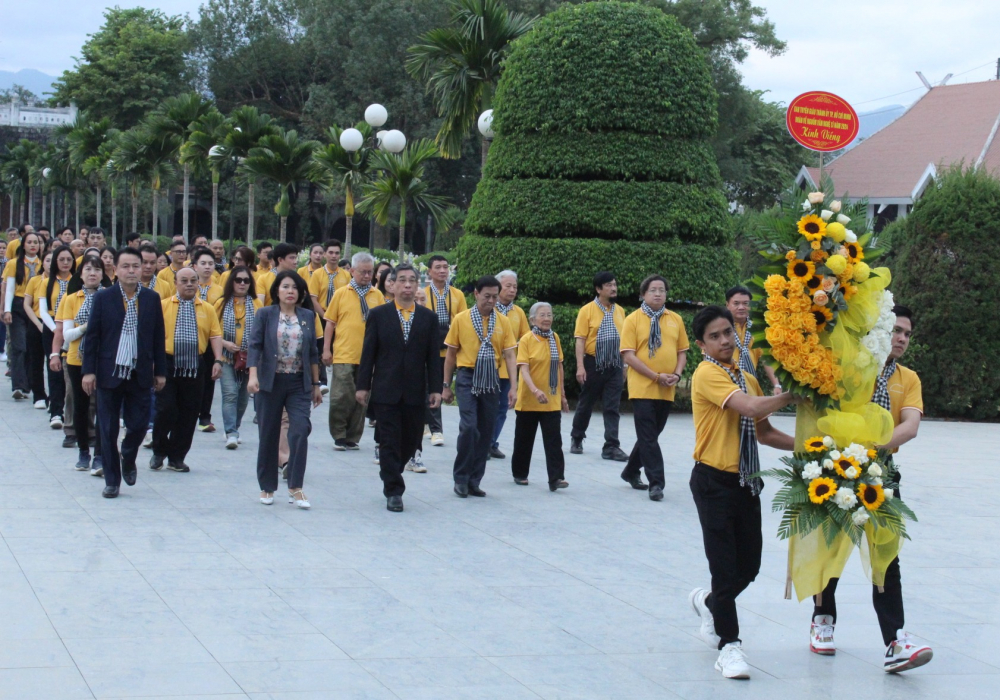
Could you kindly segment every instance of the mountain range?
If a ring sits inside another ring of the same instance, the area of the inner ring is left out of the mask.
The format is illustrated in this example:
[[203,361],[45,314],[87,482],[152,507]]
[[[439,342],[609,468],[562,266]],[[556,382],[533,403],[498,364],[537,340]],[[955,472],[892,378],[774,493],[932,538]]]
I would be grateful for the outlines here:
[[53,91],[52,83],[58,78],[34,69],[23,69],[15,72],[0,70],[0,89],[10,89],[15,84],[25,87],[40,98],[46,98],[45,93]]

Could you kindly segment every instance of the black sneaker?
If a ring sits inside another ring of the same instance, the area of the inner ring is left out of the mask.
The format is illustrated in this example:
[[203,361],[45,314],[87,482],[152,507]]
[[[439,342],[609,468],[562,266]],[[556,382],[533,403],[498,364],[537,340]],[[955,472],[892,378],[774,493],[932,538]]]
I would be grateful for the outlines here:
[[348,443],[346,439],[340,438],[342,439],[335,439],[334,444],[334,451],[345,451],[350,448],[348,448]]
[[622,451],[619,447],[611,447],[609,448],[605,448],[602,452],[602,459],[621,462],[627,462],[629,458],[627,454]]
[[579,440],[575,439],[571,439],[571,445],[570,450],[571,454],[583,454],[582,439]]
[[662,487],[657,486],[649,487],[649,496],[650,500],[655,501],[662,501],[664,496]]
[[346,450],[355,450],[353,451],[359,450],[359,446],[356,442],[345,441],[344,444]]
[[77,439],[73,436],[66,436],[62,442],[62,448],[77,448]]
[[164,455],[158,455],[154,453],[150,460],[149,465],[150,470],[159,470],[163,468],[165,457]]
[[496,447],[491,447],[489,451],[489,458],[505,459],[505,454]]
[[190,468],[183,462],[168,462],[167,469],[171,471],[185,473],[190,472]]

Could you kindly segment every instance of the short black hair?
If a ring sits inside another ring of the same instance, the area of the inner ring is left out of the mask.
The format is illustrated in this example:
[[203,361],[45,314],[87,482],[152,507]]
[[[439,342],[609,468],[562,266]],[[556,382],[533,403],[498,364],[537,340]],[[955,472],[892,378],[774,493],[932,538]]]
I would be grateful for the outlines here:
[[278,292],[281,284],[287,277],[293,280],[298,292],[298,300],[296,305],[303,306],[306,300],[311,298],[305,281],[296,271],[288,270],[283,270],[276,275],[270,289],[270,295],[273,305],[279,305]]
[[734,295],[744,295],[751,299],[752,299],[752,293],[748,288],[742,285],[737,285],[728,289],[725,294],[727,304]]
[[333,239],[323,242],[324,251],[331,247],[337,247],[343,250],[343,245],[341,241]]
[[256,244],[255,248],[258,253],[265,248],[273,248],[273,245],[269,242],[265,240],[261,240]]
[[138,249],[140,253],[152,253],[158,257],[159,253],[155,245],[148,241],[144,241]]
[[489,275],[480,277],[476,282],[475,287],[475,292],[481,292],[484,288],[491,287],[495,287],[499,290],[502,286],[495,276]]
[[435,254],[430,257],[427,264],[429,268],[433,267],[434,263],[437,262],[442,261],[450,265],[448,259],[444,256],[439,254]]
[[142,260],[140,251],[137,250],[126,246],[114,252],[114,260],[116,267],[123,255],[130,255],[139,259],[140,264]]
[[343,268],[349,268],[351,265],[351,261],[347,258],[346,258],[339,260],[338,267]]
[[208,248],[203,246],[199,246],[193,250],[190,256],[190,260],[192,264],[197,263],[198,259],[203,256],[207,255],[211,257],[214,264],[215,257],[213,252]]
[[189,250],[188,245],[184,242],[182,238],[176,237],[171,241],[169,248],[169,252],[173,252],[173,249],[178,246],[183,246],[186,254]]
[[124,236],[124,241],[126,245],[133,241],[141,239],[141,235],[137,232],[130,232]]
[[893,306],[893,312],[897,317],[903,317],[909,319],[911,326],[911,330],[914,326],[913,315],[912,310],[907,307],[903,305],[897,304]]
[[408,263],[404,263],[395,267],[392,271],[392,278],[394,279],[398,278],[398,274],[403,271],[410,271],[414,273],[417,277],[419,283],[419,274],[414,267],[414,266]]
[[720,318],[725,318],[735,327],[734,319],[730,311],[726,307],[717,305],[711,305],[704,308],[696,314],[692,322],[692,331],[694,336],[697,341],[703,341],[706,328],[712,322]]
[[88,229],[88,237],[91,235],[99,235],[104,236],[105,234],[104,230],[100,227],[96,226],[95,227]]
[[318,247],[325,251],[325,249],[322,243],[317,242],[310,245],[309,248],[310,254],[313,249]]
[[285,242],[279,244],[273,248],[272,257],[275,260],[282,259],[290,255],[296,255],[300,252],[298,246]]
[[665,291],[669,292],[669,284],[666,279],[666,278],[658,274],[647,276],[641,283],[639,293],[640,297],[645,295],[653,282],[658,281],[664,282]]
[[594,276],[593,285],[595,292],[600,290],[605,284],[616,281],[615,275],[609,271],[600,271]]
[[36,231],[40,233],[40,232],[44,231],[50,233],[51,233],[51,231],[49,227],[44,225],[37,227]]

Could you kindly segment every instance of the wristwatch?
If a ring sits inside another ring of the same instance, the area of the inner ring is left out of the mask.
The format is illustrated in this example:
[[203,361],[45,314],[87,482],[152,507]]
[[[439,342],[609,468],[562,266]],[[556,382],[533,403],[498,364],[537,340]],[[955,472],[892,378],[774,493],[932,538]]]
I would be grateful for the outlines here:
[[313,382],[312,385],[313,387],[320,386],[321,386],[321,382]]

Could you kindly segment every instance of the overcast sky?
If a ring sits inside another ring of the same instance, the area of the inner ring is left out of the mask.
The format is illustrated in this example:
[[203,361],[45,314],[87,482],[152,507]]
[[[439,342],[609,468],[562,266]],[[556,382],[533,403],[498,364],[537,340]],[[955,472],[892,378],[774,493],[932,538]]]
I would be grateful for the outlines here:
[[[914,71],[920,70],[933,84],[953,72],[952,83],[985,80],[995,76],[1000,47],[996,32],[1000,29],[1000,2],[983,0],[758,0],[776,25],[778,36],[788,42],[788,51],[775,59],[755,52],[743,66],[747,86],[768,91],[771,99],[786,102],[801,92],[820,89],[835,92],[864,112],[889,104],[908,104],[925,92]],[[4,26],[0,34],[0,70],[34,68],[56,76],[71,66],[87,34],[99,29],[106,2],[91,0],[37,0],[33,3],[5,1]],[[196,15],[201,0],[159,0],[154,4],[166,13]],[[154,5],[123,0],[120,6]]]

